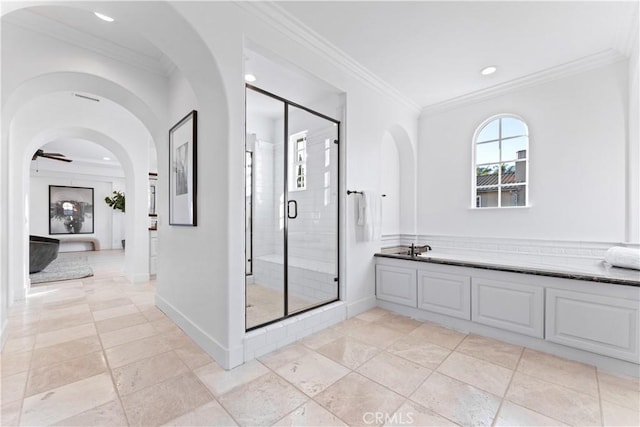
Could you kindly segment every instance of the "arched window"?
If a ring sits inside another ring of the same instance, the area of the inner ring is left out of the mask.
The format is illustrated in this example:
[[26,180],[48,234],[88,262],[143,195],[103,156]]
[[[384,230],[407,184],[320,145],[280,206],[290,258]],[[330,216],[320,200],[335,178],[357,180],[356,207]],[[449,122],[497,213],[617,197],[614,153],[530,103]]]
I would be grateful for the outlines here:
[[508,115],[502,115],[490,119],[483,123],[475,133],[474,142],[474,176],[473,189],[474,199],[473,204],[476,208],[528,206],[528,167],[529,141],[527,124],[519,118]]

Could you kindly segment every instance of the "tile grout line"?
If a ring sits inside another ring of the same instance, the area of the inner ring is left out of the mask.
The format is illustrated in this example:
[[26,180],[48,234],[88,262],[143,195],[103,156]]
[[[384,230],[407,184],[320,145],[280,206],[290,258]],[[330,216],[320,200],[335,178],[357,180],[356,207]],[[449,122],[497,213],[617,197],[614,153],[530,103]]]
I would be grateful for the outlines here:
[[[517,370],[519,366],[521,361],[524,356],[524,352],[529,348],[523,346],[523,350],[521,356],[518,361],[514,370],[514,378],[516,373],[520,372],[521,374],[552,385],[560,387],[569,391],[578,392],[562,385],[556,384],[542,379]],[[542,413],[535,409],[524,405],[524,404],[512,402],[506,398],[506,391],[504,400],[527,409],[535,413],[554,420],[561,424],[568,425],[563,421],[557,420],[556,418],[551,416],[547,414]],[[507,389],[507,393],[511,386],[512,380]],[[583,393],[579,393],[584,395],[594,397]]]
[[505,400],[514,378],[516,374],[517,369],[523,356],[525,350],[525,346],[521,346],[520,354],[512,372],[509,382],[505,389],[492,423],[491,426],[495,426],[496,423]]
[[[432,369],[430,373],[407,398],[407,400],[414,404],[418,405],[437,415],[446,419],[457,425],[459,425],[458,423],[446,416],[434,410],[423,405],[416,401],[411,398],[428,380],[433,374],[433,373],[437,372],[442,375],[445,375],[437,371],[437,370],[450,356],[466,338],[469,334],[467,333],[456,345],[452,350],[448,348],[432,342],[427,340],[426,341],[431,344],[441,347],[449,351],[446,357],[441,360],[434,369]],[[433,322],[428,321],[426,322],[422,322],[423,325],[430,323],[437,324]],[[455,332],[462,333],[457,331]],[[406,334],[406,336],[410,334]]]
[[[47,311],[44,307],[44,303],[40,303],[37,307],[38,317],[36,328],[36,332],[34,336],[34,342],[30,351],[30,355],[29,360],[27,371],[26,370],[27,375],[23,389],[23,393],[20,404],[20,409],[18,417],[18,425],[21,425],[22,418],[24,407],[25,400],[32,396],[26,396],[26,392],[28,388],[30,381],[32,368],[33,358],[33,354],[37,349],[35,348],[37,340],[37,338],[40,333],[40,323],[43,319],[42,320],[43,311]],[[41,348],[51,347],[50,346],[41,347]],[[81,298],[86,299],[86,296]]]
[[[398,407],[394,409],[394,413],[405,403],[407,402],[408,398],[403,396],[384,385],[363,375],[355,370],[323,354],[300,343],[302,345],[307,348],[315,354],[326,358],[350,371],[330,384],[323,390],[317,393],[313,396],[310,396],[297,386],[279,374],[269,366],[262,364],[268,369],[298,390],[309,399],[305,402],[278,420],[278,422],[294,412],[299,408],[304,405],[310,400],[318,405],[342,422],[347,425],[339,416],[323,405],[314,398],[341,380],[352,373],[359,375],[368,380],[390,391],[404,399],[402,403]],[[357,369],[382,353],[386,352],[385,348],[378,347],[362,342],[356,338],[341,332],[337,332],[343,336],[335,339],[324,345],[327,345],[341,338],[348,337],[360,343],[372,346],[379,350],[380,350],[370,358],[366,360],[356,367]],[[287,364],[292,363],[306,356],[305,354],[289,362]],[[362,319],[358,319],[370,324],[375,322]],[[396,331],[397,333],[402,334],[402,332]],[[393,344],[392,342],[387,347]]]
[[600,421],[602,426],[606,425],[605,424],[604,421],[604,412],[603,408],[602,399],[600,388],[600,378],[598,369],[596,367],[596,378],[598,397],[598,401],[600,413]]
[[38,322],[36,330],[36,334],[34,336],[34,341],[30,353],[28,367],[26,372],[26,376],[25,383],[23,386],[23,391],[20,402],[17,423],[17,425],[21,425],[21,423],[26,395],[27,390],[31,374],[31,368],[33,360],[33,354],[35,351],[36,338],[38,334],[39,330],[39,325],[41,314],[41,307],[39,307],[38,312]]
[[89,305],[92,317],[94,321],[94,327],[96,330],[96,334],[101,346],[103,355],[112,384],[115,393],[121,408],[123,414],[128,426],[131,426],[131,422],[123,404],[121,396],[116,384],[112,369],[106,354],[106,349],[103,344],[102,339],[97,329],[96,322],[94,315],[94,311],[91,309],[91,305]]
[[[346,425],[349,425],[334,413],[325,407],[315,400],[315,397],[323,392],[327,389],[332,385],[336,383],[354,371],[347,367],[315,350],[307,347],[303,344],[300,344],[314,353],[323,356],[337,364],[346,368],[351,371],[332,383],[324,390],[320,392],[313,396],[309,396],[302,390],[288,380],[277,373],[274,369],[258,360],[259,364],[260,363],[268,369],[274,374],[301,392],[308,400],[297,407],[292,411],[288,413],[284,416],[277,420],[276,423],[287,417],[289,415],[296,411],[296,410],[310,401],[312,401],[324,409]],[[300,359],[306,355],[303,355],[287,363],[292,363]],[[332,340],[332,342],[336,340]],[[231,390],[227,391],[230,392]]]

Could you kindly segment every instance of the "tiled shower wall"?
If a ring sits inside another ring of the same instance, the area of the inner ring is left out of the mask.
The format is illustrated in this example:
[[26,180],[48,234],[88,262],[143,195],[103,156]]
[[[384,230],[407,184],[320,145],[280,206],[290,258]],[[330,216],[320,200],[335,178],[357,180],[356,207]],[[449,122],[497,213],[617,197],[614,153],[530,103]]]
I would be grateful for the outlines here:
[[[338,151],[333,139],[336,130],[332,127],[307,136],[307,181],[305,190],[291,191],[288,198],[298,201],[298,217],[288,222],[289,277],[289,291],[291,295],[314,301],[332,300],[337,295],[335,279],[337,275],[337,174],[330,171],[337,171]],[[283,290],[283,230],[285,213],[283,191],[283,144],[273,144],[258,140],[254,152],[254,233],[253,282],[278,290]]]

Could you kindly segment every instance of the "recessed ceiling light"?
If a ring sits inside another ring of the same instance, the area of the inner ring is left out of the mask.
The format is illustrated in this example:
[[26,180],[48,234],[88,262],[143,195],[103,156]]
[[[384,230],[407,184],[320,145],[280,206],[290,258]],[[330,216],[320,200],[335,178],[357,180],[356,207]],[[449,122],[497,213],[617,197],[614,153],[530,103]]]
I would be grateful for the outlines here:
[[252,74],[245,74],[245,76],[244,77],[246,82],[252,82],[256,81],[256,77]]
[[103,157],[103,160],[108,161],[112,159],[109,157]]
[[114,19],[106,15],[102,14],[98,12],[94,12],[95,16],[96,16],[102,20],[108,22],[113,22],[114,20]]
[[489,66],[487,67],[486,67],[481,70],[481,74],[487,76],[485,75],[490,75],[496,72],[497,71],[497,67],[493,66]]

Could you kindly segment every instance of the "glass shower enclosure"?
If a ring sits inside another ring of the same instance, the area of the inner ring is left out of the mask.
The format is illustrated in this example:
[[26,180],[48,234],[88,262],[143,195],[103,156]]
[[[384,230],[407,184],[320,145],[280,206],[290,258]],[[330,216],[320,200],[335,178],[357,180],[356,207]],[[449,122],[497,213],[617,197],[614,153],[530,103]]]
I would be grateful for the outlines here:
[[246,90],[245,220],[246,312],[246,330],[251,330],[339,299],[338,272],[338,149],[340,122],[310,109],[248,84]]

